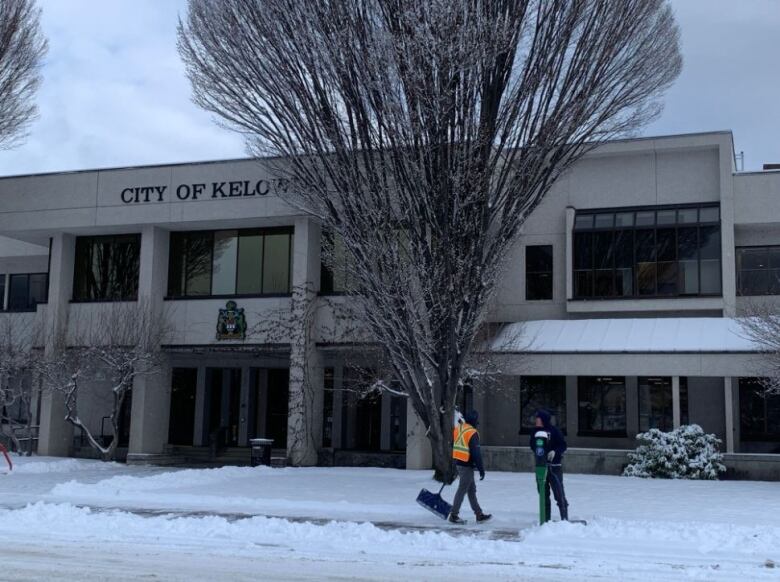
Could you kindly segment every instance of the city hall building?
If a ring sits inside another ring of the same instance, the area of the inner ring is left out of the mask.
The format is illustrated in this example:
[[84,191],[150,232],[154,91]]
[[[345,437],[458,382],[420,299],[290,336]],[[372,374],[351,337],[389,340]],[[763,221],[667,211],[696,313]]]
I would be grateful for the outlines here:
[[[325,338],[329,301],[338,301],[342,277],[321,265],[321,227],[284,202],[284,184],[274,179],[262,160],[239,160],[15,176],[0,179],[0,294],[4,317],[22,318],[29,327],[68,327],[77,321],[97,321],[115,302],[144,302],[165,315],[170,329],[163,347],[166,363],[163,373],[137,379],[122,416],[120,450],[129,462],[212,463],[248,461],[249,438],[274,438],[274,456],[286,456],[293,446],[305,447],[307,463],[425,468],[431,463],[424,432],[404,398],[387,393],[364,398],[349,388],[355,374],[347,362],[356,349]],[[780,476],[780,396],[765,397],[755,382],[762,368],[760,349],[746,338],[737,319],[756,305],[780,305],[780,171],[736,172],[730,131],[614,141],[591,151],[560,179],[524,225],[493,303],[489,319],[496,332],[486,346],[501,375],[497,387],[467,391],[465,405],[478,409],[488,469],[519,469],[528,466],[527,435],[535,407],[550,408],[569,443],[569,471],[619,472],[640,431],[695,423],[722,439],[728,466],[735,475],[767,479]],[[84,438],[65,421],[62,403],[44,390],[33,406],[39,455],[87,455]],[[303,330],[273,323],[290,308],[295,288],[310,288],[321,307]],[[96,387],[80,398],[80,415],[95,434],[105,434],[106,394]],[[303,443],[292,436],[292,415],[304,413],[312,434]],[[290,405],[306,381],[313,387],[312,403],[303,410]],[[263,322],[290,337],[235,333],[237,328],[262,328]],[[290,374],[296,362],[304,374]]]

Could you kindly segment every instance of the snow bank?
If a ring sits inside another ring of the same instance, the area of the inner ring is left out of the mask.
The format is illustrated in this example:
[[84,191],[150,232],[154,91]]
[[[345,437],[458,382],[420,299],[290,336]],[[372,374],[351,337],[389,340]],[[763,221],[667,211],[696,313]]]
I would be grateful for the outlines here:
[[[77,459],[67,458],[52,460],[36,460],[36,457],[14,457],[12,460],[14,464],[12,474],[36,474],[81,472],[87,467],[94,469],[95,462],[87,463],[83,460]],[[105,467],[106,471],[114,468],[109,466],[115,463],[107,463],[97,462],[103,465],[110,465]]]

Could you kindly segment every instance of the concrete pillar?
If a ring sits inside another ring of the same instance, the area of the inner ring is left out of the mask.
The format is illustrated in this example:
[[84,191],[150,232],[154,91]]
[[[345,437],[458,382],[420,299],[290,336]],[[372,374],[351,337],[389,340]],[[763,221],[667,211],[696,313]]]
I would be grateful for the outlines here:
[[296,219],[293,246],[291,317],[295,318],[290,340],[290,370],[288,416],[288,456],[294,466],[311,466],[317,463],[317,448],[321,442],[322,412],[323,370],[313,336],[314,316],[313,304],[317,300],[316,293],[319,284],[320,262],[320,227],[306,217]]
[[[59,233],[53,237],[50,251],[49,296],[44,312],[44,357],[50,357],[54,354],[65,331],[70,301],[72,296],[75,254],[75,237],[69,234]],[[65,419],[64,399],[60,393],[45,389],[41,399],[38,451],[39,455],[66,456],[70,453],[73,439],[73,427]]]
[[426,428],[415,412],[410,401],[407,398],[407,432],[406,469],[432,469],[432,452],[429,440],[426,433]]
[[729,136],[724,135],[720,138],[719,157],[720,198],[721,214],[721,256],[722,292],[724,305],[723,316],[733,318],[736,314],[736,277],[734,211],[734,180],[733,176],[734,168],[733,145]]
[[573,235],[576,210],[572,207],[566,207],[566,228],[565,235],[566,239],[565,252],[565,270],[566,292],[566,299],[570,301],[573,297]]
[[[170,413],[171,373],[168,365],[157,374],[146,376],[137,376],[134,381],[132,402],[128,462],[151,460],[151,456],[162,454],[168,441],[168,428]],[[140,252],[138,297],[140,309],[149,310],[153,322],[156,317],[161,326],[168,326],[167,315],[164,311],[163,301],[167,276],[169,235],[168,231],[148,225],[142,231]]]
[[131,424],[129,447],[127,460],[131,463],[153,461],[155,456],[163,454],[168,440],[168,435],[170,412],[171,378],[171,368],[166,365],[163,369],[152,375],[145,375],[136,377],[132,393]]
[[734,416],[734,409],[733,386],[731,377],[724,377],[724,384],[725,418],[726,446],[726,453],[735,453]]
[[673,428],[675,429],[681,427],[681,406],[680,383],[680,376],[672,376],[672,395],[673,417]]

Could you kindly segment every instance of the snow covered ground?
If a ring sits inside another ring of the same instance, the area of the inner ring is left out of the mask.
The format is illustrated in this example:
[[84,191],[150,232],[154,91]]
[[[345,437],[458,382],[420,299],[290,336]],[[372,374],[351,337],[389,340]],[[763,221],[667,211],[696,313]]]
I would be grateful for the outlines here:
[[[137,467],[71,459],[15,458],[18,467],[0,480],[0,580],[131,580],[151,578],[170,580],[329,579],[451,579],[455,576],[495,579],[578,580],[587,578],[617,580],[734,580],[780,580],[780,487],[776,483],[661,481],[567,474],[566,483],[573,518],[588,519],[588,525],[561,523],[535,526],[536,500],[532,474],[490,473],[477,487],[482,506],[496,517],[487,524],[452,527],[418,507],[414,500],[421,487],[434,488],[429,472],[382,469],[320,468],[295,469],[235,468],[189,470]],[[453,487],[443,494],[451,500]],[[466,506],[461,515],[472,517]]]

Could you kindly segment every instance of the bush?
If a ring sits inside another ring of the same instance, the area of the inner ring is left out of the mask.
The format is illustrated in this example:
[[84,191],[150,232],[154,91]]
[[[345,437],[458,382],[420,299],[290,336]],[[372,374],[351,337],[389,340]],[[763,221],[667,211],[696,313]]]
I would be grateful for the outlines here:
[[698,424],[682,426],[670,432],[665,432],[655,429],[637,435],[637,440],[643,442],[635,451],[629,454],[629,462],[622,475],[645,478],[698,479],[713,480],[718,478],[718,474],[726,470],[722,462],[723,455],[718,451],[721,440],[711,434],[706,434]]

